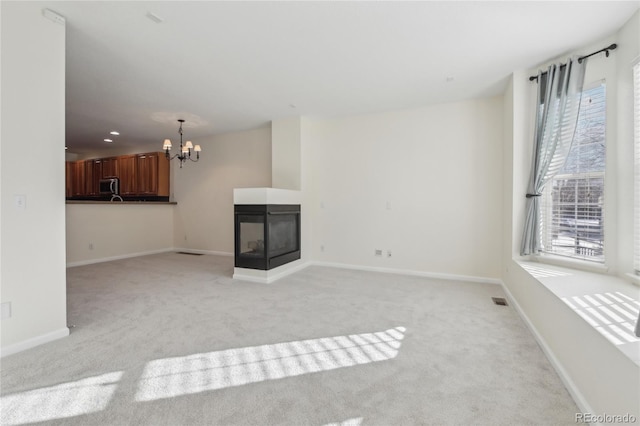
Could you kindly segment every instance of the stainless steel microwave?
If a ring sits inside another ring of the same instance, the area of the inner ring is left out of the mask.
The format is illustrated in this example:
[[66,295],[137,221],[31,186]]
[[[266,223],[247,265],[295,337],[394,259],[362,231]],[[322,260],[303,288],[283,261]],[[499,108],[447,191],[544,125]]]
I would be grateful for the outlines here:
[[119,178],[115,177],[108,177],[110,178],[101,179],[99,182],[99,190],[100,194],[106,194],[119,195]]

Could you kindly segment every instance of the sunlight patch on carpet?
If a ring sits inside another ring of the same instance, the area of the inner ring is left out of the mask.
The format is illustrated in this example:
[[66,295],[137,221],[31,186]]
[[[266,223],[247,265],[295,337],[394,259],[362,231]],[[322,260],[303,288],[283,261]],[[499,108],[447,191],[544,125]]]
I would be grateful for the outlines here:
[[385,331],[315,339],[233,349],[168,358],[151,361],[146,365],[140,379],[135,399],[139,401],[149,401],[214,390],[253,383],[348,367],[393,359],[397,355],[406,331],[405,327],[396,327]]
[[2,409],[1,420],[2,425],[17,425],[66,418],[97,412],[106,408],[110,401],[124,372],[113,372],[53,386],[7,395],[0,398],[0,405]]

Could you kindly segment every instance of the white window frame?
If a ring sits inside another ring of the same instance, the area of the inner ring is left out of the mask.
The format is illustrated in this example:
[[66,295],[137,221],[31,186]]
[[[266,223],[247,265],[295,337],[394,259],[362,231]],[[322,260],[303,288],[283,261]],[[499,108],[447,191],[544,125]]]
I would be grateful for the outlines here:
[[[549,181],[542,192],[541,200],[540,230],[541,234],[540,237],[544,247],[551,247],[551,239],[550,234],[545,231],[546,227],[543,221],[552,217],[552,203],[551,199],[553,184],[554,180],[566,178],[570,177],[574,178],[582,176],[587,177],[603,177],[603,182],[604,198],[606,199],[607,185],[606,177],[607,171],[606,165],[608,164],[606,157],[608,153],[608,128],[610,124],[608,120],[608,116],[609,98],[607,85],[605,79],[598,79],[588,84],[584,85],[583,92],[593,89],[601,85],[605,85],[605,171],[601,172],[592,172],[580,174],[559,174]],[[606,220],[604,220],[602,225],[603,229],[603,259],[598,259],[590,258],[584,255],[573,256],[556,252],[543,250],[540,255],[544,258],[556,257],[560,259],[565,259],[571,263],[578,262],[587,265],[591,264],[598,270],[606,264],[606,248],[607,232]],[[605,211],[606,202],[604,201],[602,215],[606,218]]]
[[634,193],[634,250],[633,267],[636,275],[640,276],[640,57],[633,66],[634,103]]

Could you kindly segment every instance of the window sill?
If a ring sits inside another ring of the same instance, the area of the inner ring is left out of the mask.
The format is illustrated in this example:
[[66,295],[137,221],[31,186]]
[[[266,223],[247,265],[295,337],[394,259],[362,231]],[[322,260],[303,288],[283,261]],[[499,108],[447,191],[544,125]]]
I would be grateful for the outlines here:
[[559,266],[582,271],[600,273],[605,274],[609,272],[609,268],[604,264],[578,259],[554,255],[552,254],[543,253],[541,254],[531,256],[530,261],[558,266]]
[[525,271],[566,304],[569,309],[579,316],[636,364],[640,366],[640,339],[633,334],[633,330],[638,319],[638,311],[640,307],[640,286],[620,277],[573,268],[554,265],[544,262],[520,259],[514,259]]

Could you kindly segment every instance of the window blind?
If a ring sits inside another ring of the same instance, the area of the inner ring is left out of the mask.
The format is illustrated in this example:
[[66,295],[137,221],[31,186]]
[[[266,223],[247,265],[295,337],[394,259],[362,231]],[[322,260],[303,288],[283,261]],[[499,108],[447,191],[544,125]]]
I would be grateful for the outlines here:
[[541,241],[545,252],[593,261],[604,262],[604,191],[605,166],[606,94],[604,81],[583,91],[577,125],[570,153],[562,169],[544,188],[541,203]]
[[637,62],[633,68],[634,88],[634,159],[635,181],[634,210],[634,267],[636,274],[640,274],[640,62]]

